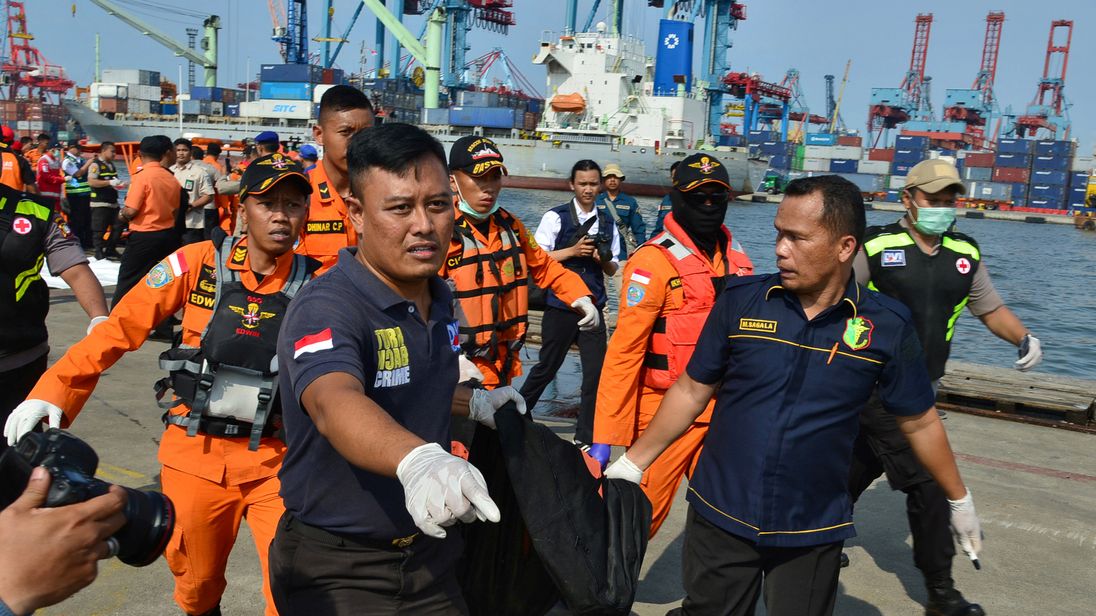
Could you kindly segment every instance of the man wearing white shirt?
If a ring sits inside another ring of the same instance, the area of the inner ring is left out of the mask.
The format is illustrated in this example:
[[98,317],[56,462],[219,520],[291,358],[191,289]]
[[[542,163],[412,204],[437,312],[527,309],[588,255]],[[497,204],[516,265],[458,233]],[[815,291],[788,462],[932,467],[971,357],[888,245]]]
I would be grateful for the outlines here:
[[[612,276],[619,268],[620,237],[611,219],[595,210],[595,199],[601,188],[601,168],[593,160],[580,160],[572,167],[569,183],[575,195],[572,201],[555,207],[545,213],[534,235],[534,239],[549,256],[580,275],[594,297],[594,303],[601,312],[607,303],[605,276]],[[607,339],[603,315],[597,328],[581,332],[578,326],[580,316],[548,290],[546,307],[542,322],[542,341],[538,363],[532,368],[520,391],[530,409],[534,406],[561,366],[571,345],[578,343],[583,374],[579,415],[575,435],[575,443],[586,448],[592,441],[594,408]]]

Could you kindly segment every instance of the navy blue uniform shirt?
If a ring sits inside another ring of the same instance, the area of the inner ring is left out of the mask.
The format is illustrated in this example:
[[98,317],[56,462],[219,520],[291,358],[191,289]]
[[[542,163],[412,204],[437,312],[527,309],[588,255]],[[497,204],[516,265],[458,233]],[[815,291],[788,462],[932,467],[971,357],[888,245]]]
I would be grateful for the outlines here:
[[782,287],[778,274],[729,279],[706,323],[686,371],[692,379],[705,384],[720,383],[711,426],[689,488],[688,500],[701,516],[725,530],[763,546],[792,547],[826,544],[855,536],[847,484],[853,443],[858,431],[858,415],[876,386],[886,409],[896,415],[919,415],[934,406],[934,396],[908,309],[895,300],[860,287],[851,277],[842,301],[808,320],[796,296]]
[[397,479],[373,474],[349,463],[318,430],[299,400],[303,392],[317,377],[334,372],[348,373],[362,381],[366,396],[387,412],[397,423],[426,441],[438,443],[448,451],[451,403],[458,376],[457,350],[453,343],[457,329],[451,310],[451,295],[446,284],[436,276],[429,281],[432,303],[425,322],[413,302],[403,299],[355,259],[356,248],[341,249],[337,263],[331,270],[307,284],[290,304],[279,339],[280,384],[288,449],[280,473],[281,493],[286,509],[302,522],[342,534],[389,540],[418,532],[405,507],[404,489]]

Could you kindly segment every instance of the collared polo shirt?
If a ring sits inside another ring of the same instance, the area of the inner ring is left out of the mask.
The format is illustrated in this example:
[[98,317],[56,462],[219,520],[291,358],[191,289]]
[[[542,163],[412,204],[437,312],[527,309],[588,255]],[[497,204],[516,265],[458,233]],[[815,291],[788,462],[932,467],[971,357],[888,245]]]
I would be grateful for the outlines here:
[[[209,169],[199,162],[193,160],[185,165],[176,164],[170,168],[183,190],[188,191],[189,201],[192,205],[198,198],[215,194],[212,176]],[[190,229],[201,229],[204,225],[204,215],[202,210],[215,208],[212,201],[199,209],[189,209],[186,213],[186,227]]]
[[290,305],[279,340],[280,387],[288,449],[280,474],[282,496],[287,510],[302,522],[341,534],[389,540],[418,532],[406,508],[403,488],[397,479],[374,474],[350,464],[318,430],[300,400],[305,389],[320,376],[336,372],[351,374],[363,384],[365,394],[404,428],[428,442],[436,442],[448,450],[450,417],[453,392],[458,380],[458,347],[453,344],[458,329],[451,310],[451,295],[446,284],[436,276],[429,280],[432,301],[429,315],[420,315],[414,303],[396,294],[355,258],[356,248],[341,250],[337,265],[305,286]]
[[155,161],[144,163],[132,177],[132,181],[125,198],[125,206],[137,211],[128,225],[131,231],[144,232],[160,231],[175,228],[175,214],[181,203],[181,186],[172,173]]
[[852,277],[840,302],[808,320],[796,295],[782,288],[778,274],[731,279],[709,316],[686,371],[699,383],[720,383],[712,423],[689,488],[688,500],[701,516],[725,530],[763,546],[794,547],[827,544],[855,536],[847,484],[853,442],[858,432],[858,415],[876,387],[886,409],[896,415],[918,415],[933,407],[934,397],[910,313],[901,303],[859,286]]

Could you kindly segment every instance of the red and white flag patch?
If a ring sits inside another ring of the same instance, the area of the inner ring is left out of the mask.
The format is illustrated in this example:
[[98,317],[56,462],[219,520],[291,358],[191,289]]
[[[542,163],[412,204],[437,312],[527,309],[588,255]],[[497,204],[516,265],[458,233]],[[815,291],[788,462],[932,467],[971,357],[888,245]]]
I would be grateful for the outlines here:
[[333,341],[331,328],[327,328],[317,333],[306,335],[301,338],[294,343],[294,359],[298,358],[304,354],[333,349]]
[[170,254],[167,259],[173,274],[177,278],[188,271],[188,265],[184,255],[180,252]]
[[638,283],[646,285],[650,283],[652,273],[648,271],[636,268],[638,269],[633,270],[630,277],[630,281],[638,282]]

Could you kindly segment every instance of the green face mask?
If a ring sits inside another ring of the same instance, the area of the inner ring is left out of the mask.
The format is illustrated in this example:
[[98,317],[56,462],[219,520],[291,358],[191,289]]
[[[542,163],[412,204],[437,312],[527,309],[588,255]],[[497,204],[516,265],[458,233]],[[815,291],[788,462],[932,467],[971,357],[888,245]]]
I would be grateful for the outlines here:
[[483,213],[480,212],[471,207],[460,192],[458,187],[458,208],[461,212],[477,221],[484,221],[500,208],[500,204],[497,198],[490,211]]
[[950,229],[956,218],[956,210],[952,207],[917,207],[917,220],[914,224],[915,228],[923,233],[933,236],[938,236]]

